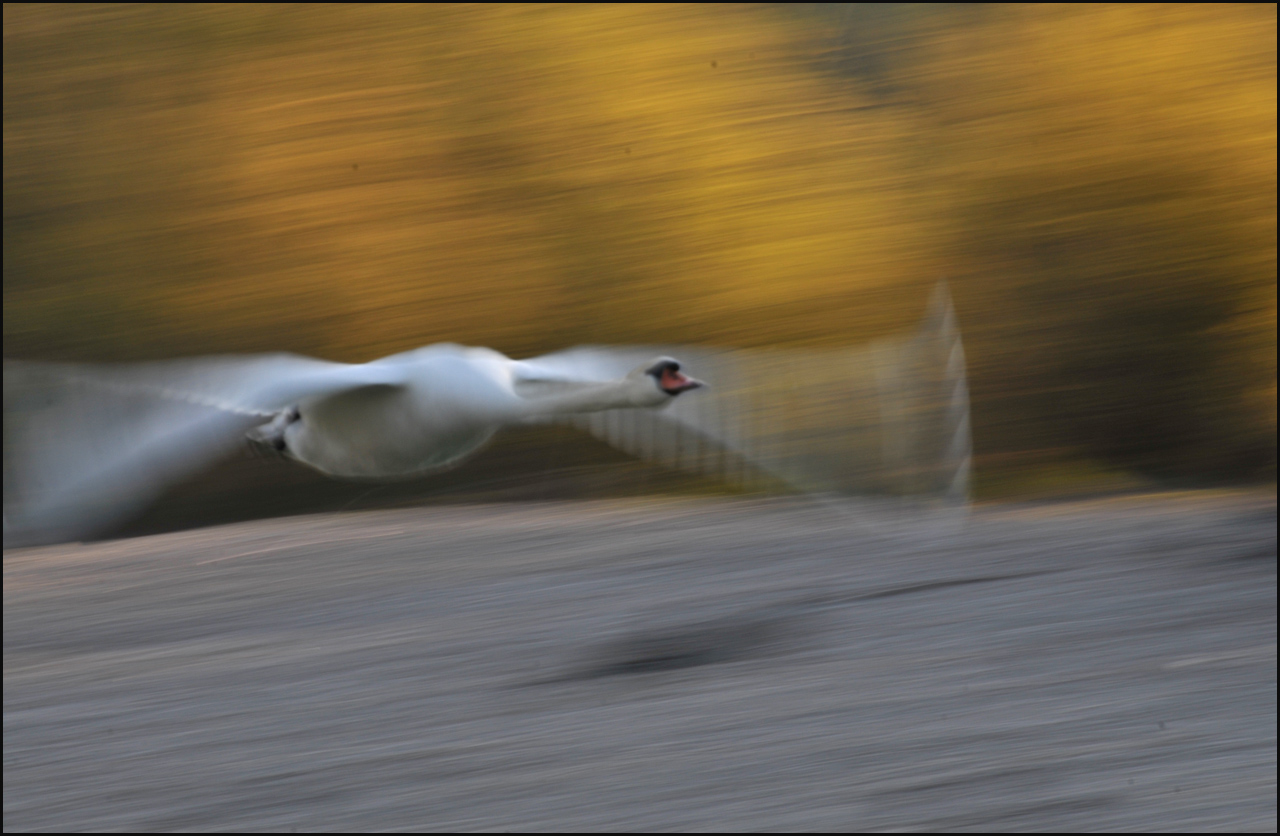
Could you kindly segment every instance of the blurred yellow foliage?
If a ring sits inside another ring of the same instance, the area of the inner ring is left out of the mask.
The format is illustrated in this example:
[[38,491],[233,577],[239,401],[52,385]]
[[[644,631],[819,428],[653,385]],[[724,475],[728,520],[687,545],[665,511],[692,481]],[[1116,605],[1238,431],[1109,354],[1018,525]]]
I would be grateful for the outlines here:
[[576,343],[687,342],[745,346],[849,344],[910,326],[939,275],[949,275],[970,349],[978,453],[1053,449],[1197,471],[1274,472],[1276,416],[1275,6],[1020,6],[791,9],[781,6],[42,6],[4,7],[5,357],[109,359],[283,349],[354,362],[441,340],[493,346],[517,357]]
[[[25,229],[6,338],[12,347],[59,330],[66,297],[111,295],[126,311],[72,344],[122,353],[293,348],[340,359],[365,359],[439,340],[483,344],[518,353],[580,342],[688,341],[760,343],[851,338],[832,309],[847,288],[930,281],[907,183],[894,169],[894,141],[909,132],[901,116],[856,112],[856,97],[815,80],[795,59],[796,38],[764,10],[616,7],[360,7],[274,9],[22,9],[7,17],[6,102],[6,219],[75,209],[75,216]],[[87,43],[82,30],[106,25],[121,37]],[[92,88],[99,92],[60,108],[39,104]],[[147,321],[150,335],[138,335],[134,318]]]
[[937,170],[947,189],[962,319],[968,323],[979,425],[993,437],[1058,437],[1150,465],[1177,452],[1192,469],[1274,467],[1276,416],[1276,16],[1275,6],[1035,6],[995,7],[978,25],[931,31],[913,72],[922,110],[941,139]]

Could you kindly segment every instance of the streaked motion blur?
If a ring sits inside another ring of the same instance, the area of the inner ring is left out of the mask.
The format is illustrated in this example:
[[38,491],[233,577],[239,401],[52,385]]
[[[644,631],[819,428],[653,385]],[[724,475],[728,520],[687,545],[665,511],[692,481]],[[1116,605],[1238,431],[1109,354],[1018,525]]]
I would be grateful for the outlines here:
[[[1276,831],[1276,5],[482,5],[10,4],[4,6],[4,499],[6,547],[4,558],[5,831],[341,830],[1052,830]],[[468,401],[484,377],[451,382],[431,407],[405,409],[394,357],[490,359],[499,396]],[[563,405],[581,395],[593,410],[495,416],[495,402]],[[333,479],[318,472],[370,476],[448,467],[404,482]]]

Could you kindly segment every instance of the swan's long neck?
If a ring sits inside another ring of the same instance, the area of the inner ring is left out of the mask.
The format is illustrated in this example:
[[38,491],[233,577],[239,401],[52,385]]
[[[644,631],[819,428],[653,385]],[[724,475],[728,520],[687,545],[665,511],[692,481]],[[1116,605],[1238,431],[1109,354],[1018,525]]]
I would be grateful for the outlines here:
[[539,383],[518,393],[525,399],[524,409],[529,417],[594,412],[612,409],[656,406],[666,401],[667,397],[648,381],[627,379],[602,383]]

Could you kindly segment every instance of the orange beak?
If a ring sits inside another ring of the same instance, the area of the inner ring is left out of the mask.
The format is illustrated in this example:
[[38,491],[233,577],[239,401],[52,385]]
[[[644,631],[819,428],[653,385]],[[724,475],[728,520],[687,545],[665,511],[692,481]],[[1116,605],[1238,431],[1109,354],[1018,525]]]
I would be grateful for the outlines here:
[[664,368],[659,379],[659,386],[668,394],[675,395],[688,390],[698,388],[706,385],[701,382],[669,368]]

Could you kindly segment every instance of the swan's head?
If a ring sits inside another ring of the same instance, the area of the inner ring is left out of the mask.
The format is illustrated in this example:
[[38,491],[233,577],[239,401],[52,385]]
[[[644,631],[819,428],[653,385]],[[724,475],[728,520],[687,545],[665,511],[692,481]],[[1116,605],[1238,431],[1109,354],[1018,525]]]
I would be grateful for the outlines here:
[[679,362],[669,357],[662,357],[654,360],[644,368],[644,374],[651,376],[660,390],[673,397],[683,392],[704,386],[703,382],[689,377],[681,373]]

